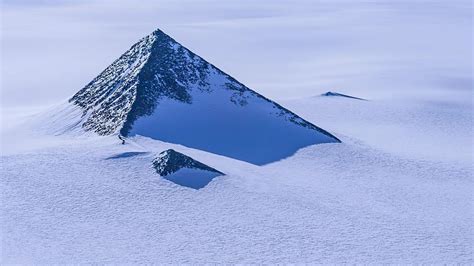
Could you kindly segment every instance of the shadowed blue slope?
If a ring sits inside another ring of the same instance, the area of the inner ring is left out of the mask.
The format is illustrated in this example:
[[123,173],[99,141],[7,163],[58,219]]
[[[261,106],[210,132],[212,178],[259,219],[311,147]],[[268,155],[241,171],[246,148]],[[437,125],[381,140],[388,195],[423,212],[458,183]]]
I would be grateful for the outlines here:
[[195,189],[199,189],[203,188],[207,185],[216,177],[223,175],[218,173],[199,169],[183,168],[169,175],[163,177],[163,178],[172,182],[179,185]]
[[136,121],[130,133],[132,135],[140,135],[162,140],[169,142],[176,143],[260,165],[272,162],[292,155],[299,149],[310,145],[328,142],[334,142],[334,139],[311,128],[301,126],[272,113],[272,108],[268,106],[264,100],[257,98],[251,99],[245,107],[238,106],[227,102],[219,101],[227,95],[227,91],[217,91],[210,94],[199,94],[193,95],[193,103],[189,104],[169,99],[161,101],[152,115],[142,117]]

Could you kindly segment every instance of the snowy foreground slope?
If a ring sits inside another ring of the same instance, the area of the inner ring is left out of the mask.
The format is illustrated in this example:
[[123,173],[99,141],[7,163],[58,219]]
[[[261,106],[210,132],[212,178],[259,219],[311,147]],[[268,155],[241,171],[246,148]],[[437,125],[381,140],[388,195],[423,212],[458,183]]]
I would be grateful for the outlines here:
[[[463,141],[472,133],[468,123],[467,109],[453,110],[444,108],[417,110],[413,116],[406,116],[408,107],[398,102],[359,101],[342,98],[314,97],[285,103],[312,121],[313,110],[327,109],[327,113],[318,116],[318,123],[329,129],[338,130],[342,143],[314,145],[298,151],[294,156],[268,165],[260,166],[198,150],[141,137],[133,137],[123,146],[116,137],[85,136],[73,137],[65,135],[56,137],[54,141],[40,136],[14,139],[19,127],[11,134],[3,135],[12,143],[33,140],[39,145],[44,138],[44,146],[19,152],[5,144],[1,163],[2,217],[2,263],[73,263],[228,262],[286,262],[433,263],[472,263],[472,168],[470,155],[449,156],[450,149],[445,150],[446,158],[422,154],[406,154],[382,145],[375,138],[363,139],[362,129],[344,125],[357,118],[363,123],[366,132],[380,132],[380,136],[395,137],[379,128],[388,123],[418,134],[432,131],[433,124],[419,122],[438,120],[437,131],[424,141],[436,146],[440,137],[462,152],[462,143],[448,140],[454,129],[458,133],[457,138]],[[169,148],[181,152],[227,174],[213,179],[208,186],[199,190],[182,187],[159,177],[150,163],[157,154]],[[452,116],[459,118],[459,124],[452,124]],[[341,111],[348,119],[338,118]],[[431,153],[440,154],[434,147]]]

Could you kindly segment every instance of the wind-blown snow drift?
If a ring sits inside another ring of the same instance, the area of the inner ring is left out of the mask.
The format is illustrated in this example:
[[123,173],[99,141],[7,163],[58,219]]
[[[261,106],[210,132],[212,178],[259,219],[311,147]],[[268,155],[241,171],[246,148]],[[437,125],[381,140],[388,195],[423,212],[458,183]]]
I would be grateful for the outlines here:
[[126,136],[140,135],[183,145],[258,164],[266,164],[289,156],[302,147],[323,143],[340,142],[336,137],[310,123],[288,110],[248,88],[190,51],[159,30],[157,30],[137,43],[90,83],[69,100],[83,109],[82,127],[102,135],[119,134]]

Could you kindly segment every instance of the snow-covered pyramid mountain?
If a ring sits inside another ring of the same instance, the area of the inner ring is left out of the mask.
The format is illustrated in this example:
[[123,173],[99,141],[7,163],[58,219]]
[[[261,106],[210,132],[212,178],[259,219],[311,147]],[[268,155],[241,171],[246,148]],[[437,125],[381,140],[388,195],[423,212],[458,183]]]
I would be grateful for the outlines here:
[[248,88],[178,43],[160,30],[156,31],[142,39],[69,100],[69,101],[83,110],[80,126],[86,130],[95,132],[101,135],[120,134],[124,136],[140,135],[169,142],[176,143],[257,164],[264,164],[292,155],[297,149],[313,144],[339,142],[336,137],[310,123],[288,110]]
[[195,189],[199,189],[204,187],[216,177],[225,174],[192,158],[176,151],[172,149],[167,150],[162,152],[153,161],[153,166],[158,174],[164,178],[177,184]]

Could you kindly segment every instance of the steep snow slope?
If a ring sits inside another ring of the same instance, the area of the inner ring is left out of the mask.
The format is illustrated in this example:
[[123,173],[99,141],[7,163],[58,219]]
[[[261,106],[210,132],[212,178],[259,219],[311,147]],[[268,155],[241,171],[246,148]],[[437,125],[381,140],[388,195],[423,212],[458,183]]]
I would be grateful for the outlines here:
[[278,160],[292,155],[297,149],[317,143],[335,142],[335,139],[325,134],[320,133],[312,127],[307,127],[288,121],[283,120],[280,116],[280,110],[268,105],[264,99],[249,96],[245,101],[245,107],[221,100],[232,97],[232,92],[224,90],[217,90],[207,95],[193,89],[190,93],[194,102],[190,104],[172,99],[163,99],[151,115],[140,118],[135,122],[130,135],[142,135],[169,142],[176,143],[243,160],[257,164],[263,164]]
[[101,135],[115,134],[119,132],[125,136],[140,135],[188,146],[248,161],[257,164],[264,164],[290,156],[300,148],[314,144],[340,142],[337,138],[301,118],[288,110],[256,93],[179,44],[159,29],[141,40],[84,88],[69,100],[83,109],[82,126],[85,130],[94,131]]

